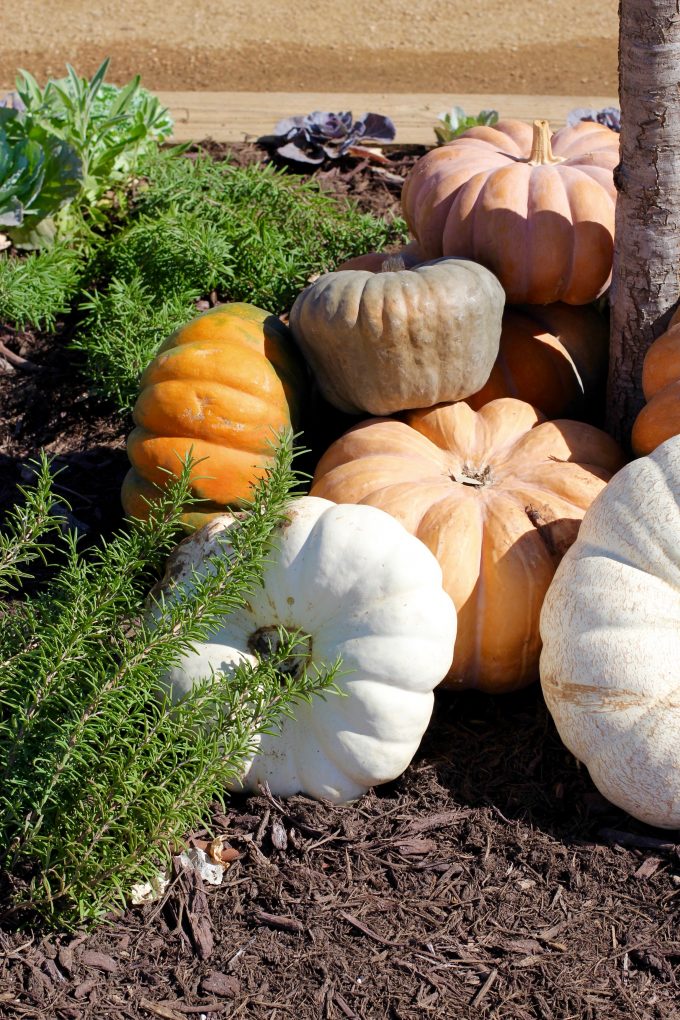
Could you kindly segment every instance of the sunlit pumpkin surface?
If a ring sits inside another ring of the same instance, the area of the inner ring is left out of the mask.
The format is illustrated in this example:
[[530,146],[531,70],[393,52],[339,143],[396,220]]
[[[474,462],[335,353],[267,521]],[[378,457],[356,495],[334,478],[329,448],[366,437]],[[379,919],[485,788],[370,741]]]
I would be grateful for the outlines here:
[[561,301],[571,304],[586,304],[598,296],[608,284],[612,266],[615,200],[613,171],[619,160],[619,134],[592,121],[561,129],[550,136],[546,122],[536,121],[534,127],[522,121],[507,118],[492,126],[473,127],[458,138],[427,153],[415,164],[402,189],[403,214],[425,257],[460,256],[476,260],[494,272],[504,288],[509,302],[544,304]]
[[472,687],[498,692],[519,688],[537,679],[540,648],[539,615],[543,599],[559,561],[575,539],[584,512],[624,460],[621,450],[611,437],[589,425],[571,421],[546,421],[533,406],[510,397],[492,401],[476,413],[464,402],[409,412],[397,419],[377,418],[359,424],[335,442],[320,460],[310,492],[339,502],[369,503],[392,514],[435,553],[443,570],[444,586],[458,610],[458,633],[453,664],[446,681],[449,686]]
[[224,507],[241,505],[250,495],[253,483],[264,474],[271,461],[276,435],[295,421],[304,375],[291,336],[281,320],[266,311],[244,303],[220,305],[188,323],[168,338],[143,374],[133,416],[136,427],[128,438],[128,454],[132,467],[125,480],[122,495],[124,510],[132,516],[146,517],[149,500],[158,495],[154,486],[167,484],[168,472],[178,475],[182,459],[189,454],[201,461],[192,472],[192,493],[208,502],[191,515],[192,523],[199,523]]

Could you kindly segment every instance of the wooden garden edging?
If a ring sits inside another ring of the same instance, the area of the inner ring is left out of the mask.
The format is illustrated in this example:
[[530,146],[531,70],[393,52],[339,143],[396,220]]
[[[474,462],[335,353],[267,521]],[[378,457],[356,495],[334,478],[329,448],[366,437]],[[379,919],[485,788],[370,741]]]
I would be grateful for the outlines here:
[[547,119],[554,128],[564,124],[568,112],[577,107],[599,108],[619,105],[616,97],[604,96],[504,95],[433,93],[334,93],[312,92],[271,93],[261,92],[157,92],[158,97],[170,110],[175,121],[174,140],[178,142],[211,138],[222,142],[251,140],[272,131],[277,121],[285,116],[310,113],[314,110],[339,111],[348,110],[357,115],[369,111],[385,114],[392,118],[397,129],[396,142],[402,144],[435,144],[433,127],[440,113],[458,105],[468,113],[476,113],[483,109],[497,109],[501,117],[511,117],[529,121],[538,118]]

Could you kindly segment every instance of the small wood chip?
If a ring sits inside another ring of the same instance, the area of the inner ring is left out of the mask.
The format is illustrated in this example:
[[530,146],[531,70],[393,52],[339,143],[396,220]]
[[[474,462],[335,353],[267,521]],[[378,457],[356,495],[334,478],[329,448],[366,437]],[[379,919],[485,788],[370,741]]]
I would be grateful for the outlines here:
[[498,974],[498,970],[494,968],[490,973],[486,980],[474,997],[471,1002],[471,1007],[477,1007],[481,1002],[491,988]]
[[240,982],[236,977],[219,972],[214,971],[202,978],[200,984],[200,988],[203,993],[208,993],[225,997],[234,998],[240,993]]
[[72,993],[77,1000],[83,999],[89,995],[91,991],[93,991],[97,984],[97,979],[89,978],[78,985]]
[[660,858],[650,857],[643,861],[642,863],[634,873],[634,877],[642,879],[648,879],[656,872],[663,862]]
[[345,1017],[349,1020],[359,1020],[358,1015],[338,992],[334,992],[333,997],[334,1001],[337,1005]]
[[303,923],[298,919],[290,916],[280,915],[274,915],[259,909],[255,909],[252,916],[256,921],[269,926],[297,933],[302,933],[305,929]]
[[118,969],[118,963],[114,958],[107,954],[91,950],[85,950],[80,954],[80,960],[85,966],[111,973],[115,973]]
[[59,949],[57,957],[58,963],[62,970],[69,976],[71,976],[74,968],[74,954],[72,949],[68,946],[63,946]]
[[390,946],[399,947],[403,946],[403,943],[398,942],[385,938],[358,919],[352,915],[343,911],[339,911],[339,915],[354,927],[369,937],[381,944]]
[[270,836],[273,846],[277,849],[282,851],[286,849],[288,844],[288,838],[286,830],[280,819],[274,819],[271,824]]
[[405,838],[395,840],[395,845],[403,856],[423,856],[429,853],[434,852],[439,848],[437,842],[431,839]]
[[184,1020],[183,1014],[175,1010],[163,1005],[144,998],[139,1001],[139,1006],[156,1016],[163,1018],[163,1020]]
[[408,824],[408,834],[413,834],[431,830],[444,828],[454,822],[459,821],[471,815],[473,810],[463,809],[456,809],[436,813],[417,819]]

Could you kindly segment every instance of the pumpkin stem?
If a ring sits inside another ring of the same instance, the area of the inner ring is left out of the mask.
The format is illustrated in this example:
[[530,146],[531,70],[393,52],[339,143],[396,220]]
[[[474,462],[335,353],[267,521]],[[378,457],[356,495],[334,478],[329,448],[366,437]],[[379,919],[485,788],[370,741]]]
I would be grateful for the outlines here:
[[406,264],[405,260],[401,254],[394,254],[387,257],[380,265],[380,272],[396,272],[404,270],[408,268]]
[[550,128],[548,120],[535,120],[533,123],[533,135],[531,152],[528,161],[530,165],[546,165],[560,163],[563,159],[553,155],[551,144]]

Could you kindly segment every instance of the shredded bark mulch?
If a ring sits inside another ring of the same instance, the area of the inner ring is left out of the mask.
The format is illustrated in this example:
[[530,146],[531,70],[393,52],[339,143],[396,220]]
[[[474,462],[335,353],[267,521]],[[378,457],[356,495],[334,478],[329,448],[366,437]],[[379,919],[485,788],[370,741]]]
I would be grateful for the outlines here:
[[[564,1020],[678,1020],[680,1016],[680,833],[647,828],[604,801],[585,771],[562,746],[536,686],[515,696],[440,693],[431,726],[416,760],[401,779],[341,808],[298,796],[283,802],[269,794],[230,797],[226,814],[216,807],[208,830],[191,834],[188,842],[223,833],[232,859],[221,886],[206,886],[194,873],[176,869],[165,897],[144,907],[134,907],[92,932],[50,934],[0,921],[0,1018],[40,1020],[164,1020],[252,1018],[272,1020],[420,1020],[425,1017]],[[120,526],[118,490],[127,466],[123,441],[131,423],[94,400],[66,348],[68,322],[56,337],[0,329],[0,342],[28,362],[0,375],[0,513],[31,474],[27,463],[42,445],[64,469],[57,482],[82,530],[93,539]],[[363,207],[387,216],[397,214],[400,183],[357,162],[315,171],[325,188],[360,199]],[[394,153],[387,171],[401,177],[418,153]],[[256,146],[240,146],[238,159],[267,158]],[[211,145],[214,156],[235,149]]]

